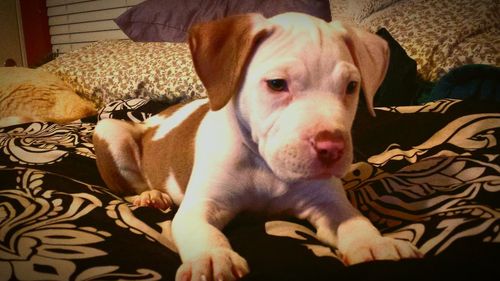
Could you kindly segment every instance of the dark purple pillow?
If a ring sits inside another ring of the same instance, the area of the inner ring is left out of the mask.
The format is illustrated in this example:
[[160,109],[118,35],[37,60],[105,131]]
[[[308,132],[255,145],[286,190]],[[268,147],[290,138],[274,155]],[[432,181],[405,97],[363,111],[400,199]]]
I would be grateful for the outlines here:
[[260,13],[267,17],[286,12],[300,12],[321,18],[328,22],[331,21],[330,5],[328,0],[215,0],[147,0],[129,9],[114,20],[117,24],[126,35],[131,39],[138,42],[185,42],[188,30],[192,24],[221,18],[230,15],[254,12]]

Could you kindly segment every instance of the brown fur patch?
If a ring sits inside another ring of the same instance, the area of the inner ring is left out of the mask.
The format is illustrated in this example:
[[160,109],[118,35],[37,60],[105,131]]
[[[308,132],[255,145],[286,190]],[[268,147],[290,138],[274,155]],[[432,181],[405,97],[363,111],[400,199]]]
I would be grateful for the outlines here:
[[245,70],[254,48],[260,39],[269,35],[271,31],[265,29],[255,30],[255,22],[265,20],[262,16],[255,14],[248,15],[237,15],[206,23],[194,25],[190,30],[189,37],[189,44],[193,59],[193,64],[198,75],[206,88],[211,110],[220,110],[240,88]]
[[[191,174],[194,161],[194,147],[196,134],[201,121],[209,110],[208,104],[204,104],[195,111],[192,114],[160,140],[154,141],[153,139],[158,127],[147,130],[144,135],[142,142],[143,149],[142,168],[144,175],[149,181],[151,188],[157,189],[161,189],[165,186],[168,174],[172,173],[184,192],[185,191]],[[160,114],[160,116],[168,117],[176,111],[180,106],[170,107]]]

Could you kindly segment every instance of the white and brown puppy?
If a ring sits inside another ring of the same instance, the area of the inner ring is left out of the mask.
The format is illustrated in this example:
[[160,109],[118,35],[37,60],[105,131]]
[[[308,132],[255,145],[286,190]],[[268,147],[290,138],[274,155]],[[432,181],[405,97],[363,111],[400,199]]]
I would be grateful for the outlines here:
[[276,214],[286,213],[311,222],[317,229],[318,237],[325,243],[339,249],[347,265],[377,259],[395,259],[417,257],[421,255],[410,243],[381,236],[378,230],[348,202],[340,179],[346,172],[352,160],[351,128],[362,88],[369,108],[372,112],[372,98],[384,77],[388,63],[388,47],[382,39],[367,32],[343,26],[339,22],[329,23],[304,14],[288,13],[267,19],[255,14],[236,16],[195,26],[190,32],[189,43],[196,71],[207,89],[208,100],[197,100],[185,105],[171,107],[140,125],[114,120],[103,120],[96,127],[94,138],[98,166],[103,178],[112,190],[123,195],[139,194],[134,203],[141,206],[148,205],[164,209],[174,204],[179,206],[172,225],[172,234],[183,262],[177,273],[177,280],[232,280],[240,278],[250,271],[246,261],[232,249],[221,229],[241,211],[255,211]]

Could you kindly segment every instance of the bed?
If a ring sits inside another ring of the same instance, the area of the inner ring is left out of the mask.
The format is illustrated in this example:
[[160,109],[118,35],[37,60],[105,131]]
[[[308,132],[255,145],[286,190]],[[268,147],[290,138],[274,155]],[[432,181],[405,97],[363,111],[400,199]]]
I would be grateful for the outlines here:
[[[350,7],[331,0],[331,16],[367,25],[376,32],[383,26],[396,43],[390,48],[394,53],[402,51],[404,56],[391,58],[405,58],[414,69],[403,76],[414,83],[412,90],[390,82],[402,77],[390,76],[383,90],[387,98],[378,100],[375,118],[360,106],[353,129],[354,162],[343,181],[349,199],[385,235],[410,241],[425,254],[424,259],[370,262],[348,267],[343,265],[335,250],[322,245],[310,225],[303,221],[285,217],[272,220],[247,214],[240,215],[224,229],[234,249],[248,260],[252,272],[243,280],[444,280],[452,278],[474,280],[480,276],[497,277],[500,258],[500,106],[498,100],[498,38],[499,16],[493,20],[493,29],[480,25],[489,43],[475,45],[475,52],[486,52],[486,56],[474,57],[473,66],[486,65],[490,68],[474,68],[475,77],[465,76],[463,68],[472,58],[462,61],[453,55],[463,52],[457,48],[440,57],[445,64],[429,65],[426,51],[405,40],[396,27],[397,12],[413,1],[359,1],[368,5],[356,8],[364,14],[353,15]],[[57,75],[81,97],[96,104],[98,113],[67,123],[39,121],[0,127],[0,280],[173,280],[180,260],[169,234],[174,211],[134,206],[108,189],[98,173],[91,139],[95,125],[101,119],[111,118],[140,122],[173,104],[204,97],[204,88],[193,70],[187,45],[182,42],[154,42],[154,38],[135,40],[131,32],[131,40],[98,42],[62,56],[44,65],[39,69]],[[422,90],[421,80],[427,82],[426,103],[418,103],[417,92]],[[145,1],[129,11],[127,17],[152,3],[158,5],[166,1]],[[492,5],[499,5],[494,1],[475,1]],[[471,38],[468,44],[484,40]],[[406,99],[394,99],[395,92]]]

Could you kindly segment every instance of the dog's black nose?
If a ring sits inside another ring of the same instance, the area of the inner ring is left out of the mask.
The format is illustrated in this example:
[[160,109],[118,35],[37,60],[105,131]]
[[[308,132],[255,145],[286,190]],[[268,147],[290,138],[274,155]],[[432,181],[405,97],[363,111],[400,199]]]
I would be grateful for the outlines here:
[[345,141],[340,132],[322,131],[317,133],[315,137],[311,140],[311,144],[315,151],[318,159],[321,163],[327,166],[331,165],[341,158],[342,156],[345,145]]

